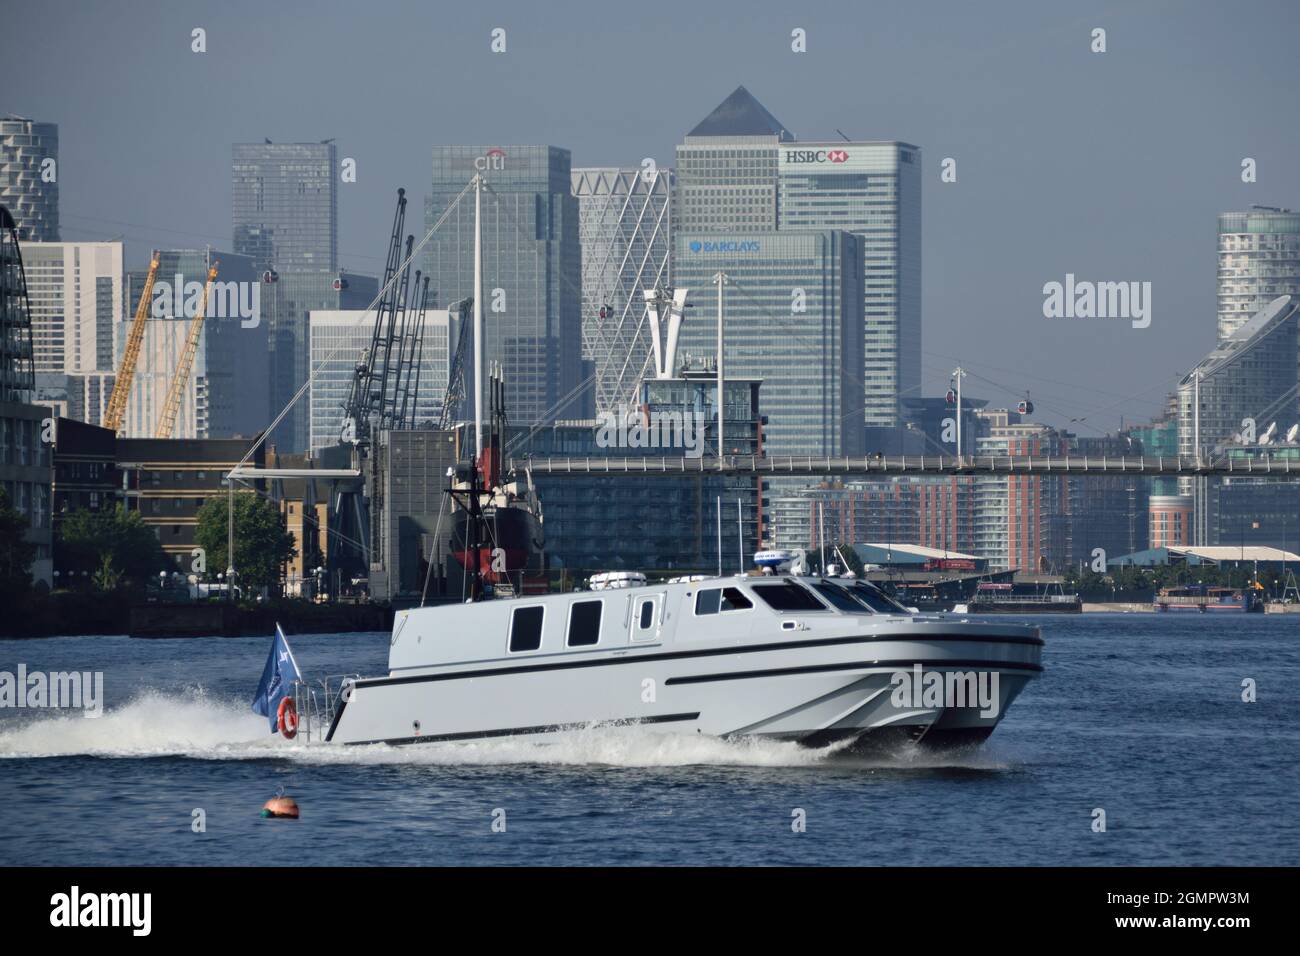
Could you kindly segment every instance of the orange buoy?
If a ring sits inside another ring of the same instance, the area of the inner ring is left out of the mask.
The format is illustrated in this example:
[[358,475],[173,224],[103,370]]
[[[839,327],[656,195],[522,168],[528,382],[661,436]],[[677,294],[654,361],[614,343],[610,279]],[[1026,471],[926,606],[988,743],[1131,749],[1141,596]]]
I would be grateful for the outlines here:
[[261,811],[261,817],[299,819],[299,807],[294,799],[281,794],[268,800]]
[[277,714],[277,722],[280,733],[287,739],[291,740],[295,738],[298,731],[298,716],[293,698],[287,696],[281,700]]

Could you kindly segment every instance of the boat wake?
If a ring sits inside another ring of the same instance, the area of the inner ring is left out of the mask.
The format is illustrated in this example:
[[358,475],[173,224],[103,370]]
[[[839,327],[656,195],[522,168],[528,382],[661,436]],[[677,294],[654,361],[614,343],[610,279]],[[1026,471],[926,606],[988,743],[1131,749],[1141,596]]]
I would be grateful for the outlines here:
[[[285,760],[306,765],[508,765],[607,766],[637,768],[702,766],[751,767],[879,766],[933,768],[937,763],[905,753],[875,757],[868,761],[843,755],[841,745],[815,749],[788,742],[753,739],[733,739],[668,733],[637,726],[597,726],[572,732],[563,742],[545,744],[520,736],[478,741],[393,747],[381,744],[354,746],[287,740],[270,733],[265,719],[249,711],[247,703],[194,690],[186,693],[146,691],[93,719],[74,713],[33,712],[33,716],[0,723],[0,760],[83,756],[134,759],[178,757],[202,760]],[[996,769],[981,757],[960,758],[957,763],[974,769]]]

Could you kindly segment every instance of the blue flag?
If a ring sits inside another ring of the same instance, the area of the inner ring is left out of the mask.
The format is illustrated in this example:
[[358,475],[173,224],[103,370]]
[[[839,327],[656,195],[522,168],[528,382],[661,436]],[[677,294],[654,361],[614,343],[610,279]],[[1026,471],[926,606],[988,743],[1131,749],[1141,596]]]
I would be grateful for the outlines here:
[[294,681],[303,679],[286,638],[277,623],[276,633],[252,706],[254,712],[268,717],[271,732],[276,733],[278,729],[277,720],[281,700],[292,695]]

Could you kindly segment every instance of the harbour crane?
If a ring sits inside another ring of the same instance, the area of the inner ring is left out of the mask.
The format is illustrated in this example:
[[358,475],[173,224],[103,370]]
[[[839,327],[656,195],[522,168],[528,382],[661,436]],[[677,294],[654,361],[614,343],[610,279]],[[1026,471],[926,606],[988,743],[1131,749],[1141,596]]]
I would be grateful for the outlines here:
[[343,441],[364,444],[370,442],[372,429],[390,427],[392,413],[395,407],[393,385],[402,356],[394,354],[394,346],[401,350],[410,277],[409,272],[413,238],[407,237],[404,257],[402,239],[406,206],[405,189],[398,189],[398,196],[381,288],[382,293],[376,307],[370,346],[363,351],[354,371],[353,381],[344,408],[341,436]]
[[140,299],[128,335],[120,367],[115,378],[114,385],[102,422],[103,427],[116,433],[120,429],[124,416],[138,361],[154,285],[160,262],[160,254],[154,250]]
[[173,431],[183,392],[188,383],[203,328],[211,286],[217,275],[219,262],[214,260],[209,269],[199,305],[197,310],[191,321],[187,339],[167,394],[162,414],[154,438],[170,438]]

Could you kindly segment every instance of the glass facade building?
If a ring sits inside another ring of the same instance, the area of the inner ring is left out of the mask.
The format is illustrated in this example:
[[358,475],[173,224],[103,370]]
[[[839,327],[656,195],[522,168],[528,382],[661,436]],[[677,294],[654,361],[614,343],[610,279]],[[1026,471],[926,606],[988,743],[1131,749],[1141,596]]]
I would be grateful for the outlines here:
[[[761,413],[766,416],[765,447],[769,455],[849,455],[862,453],[861,255],[857,238],[845,232],[750,233],[741,241],[732,233],[687,233],[676,238],[676,285],[690,289],[693,307],[681,329],[678,354],[687,360],[715,357],[717,349],[715,274],[722,270],[730,278],[724,289],[724,368],[727,376],[762,380]],[[729,440],[724,453],[737,453]]]
[[[219,265],[191,374],[182,396],[172,438],[226,438],[255,435],[267,426],[270,389],[270,366],[267,322],[237,315],[236,303],[251,304],[255,289],[260,301],[260,278],[250,257],[206,248],[197,250],[161,250],[153,298],[120,434],[128,438],[153,438],[164,408],[166,396],[188,338],[191,321],[188,297],[183,294],[180,311],[176,309],[175,289],[201,289],[211,263]],[[127,272],[127,306],[114,334],[114,367],[120,361],[146,276],[146,269]],[[218,295],[217,282],[231,292]]]
[[[1300,311],[1300,297],[1279,296],[1239,327],[1178,383],[1178,421],[1179,453],[1188,456],[1207,453],[1233,439],[1243,428],[1243,419],[1253,419],[1260,434],[1274,421],[1284,433],[1296,420],[1296,380],[1297,316]],[[1199,449],[1195,447],[1199,427]],[[1199,392],[1199,416],[1196,404]]]
[[[262,313],[267,326],[271,383],[267,422],[271,422],[291,401],[308,379],[310,372],[308,313],[316,311],[365,310],[377,296],[378,282],[375,277],[346,273],[282,271],[263,277]],[[272,441],[280,452],[300,454],[309,448],[310,430],[309,404],[304,398],[295,403],[272,435]]]
[[920,150],[903,142],[801,142],[781,147],[778,154],[778,227],[781,231],[840,229],[860,237],[864,292],[864,423],[868,426],[895,426],[901,422],[901,399],[919,396],[921,380],[921,197]]
[[672,170],[585,168],[572,171],[572,182],[579,209],[579,233],[582,250],[582,326],[583,358],[593,369],[595,411],[602,412],[636,404],[641,383],[651,368],[651,346],[644,291],[672,287]]
[[559,418],[575,418],[590,412],[590,387],[582,384],[582,283],[578,201],[573,194],[570,152],[553,146],[438,146],[433,148],[431,190],[426,202],[426,229],[444,220],[426,246],[425,264],[439,306],[446,308],[473,294],[474,202],[472,191],[455,201],[476,174],[482,174],[488,185],[482,196],[484,361],[500,363],[504,371],[507,415],[512,422],[532,423]]
[[234,143],[232,150],[232,197],[234,252],[251,257],[256,270],[334,271],[337,267],[337,187],[339,171],[334,143],[264,143]]
[[7,208],[15,222],[19,240],[26,242],[58,242],[60,238],[58,172],[57,167],[59,144],[57,124],[36,122],[23,118],[10,116],[0,120],[0,206]]
[[[314,454],[321,449],[338,444],[346,405],[356,367],[364,351],[370,347],[374,323],[374,313],[360,309],[311,311],[308,316],[310,365],[314,373],[307,401],[310,416],[309,449]],[[459,331],[457,318],[446,310],[427,310],[416,410],[417,425],[422,428],[439,421],[449,373],[449,358],[453,355]]]

